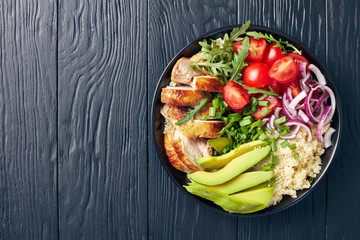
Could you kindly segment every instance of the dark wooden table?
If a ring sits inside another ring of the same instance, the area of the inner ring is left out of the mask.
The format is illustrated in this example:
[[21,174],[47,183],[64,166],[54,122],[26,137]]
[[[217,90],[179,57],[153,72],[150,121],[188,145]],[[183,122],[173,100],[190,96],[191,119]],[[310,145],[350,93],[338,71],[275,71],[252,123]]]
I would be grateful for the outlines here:
[[[216,1],[128,0],[0,0],[0,234],[0,239],[251,239],[359,239],[360,215],[360,163],[359,150],[360,84],[360,2],[356,0],[303,1],[281,0],[220,0]],[[268,217],[240,218],[221,215],[198,205],[179,191],[163,169],[154,148],[149,121],[152,96],[159,77],[170,59],[189,42],[206,32],[221,26],[244,23],[249,18],[253,24],[263,25],[288,33],[304,43],[326,64],[338,89],[342,102],[344,125],[340,149],[326,177],[310,196],[291,208]]]

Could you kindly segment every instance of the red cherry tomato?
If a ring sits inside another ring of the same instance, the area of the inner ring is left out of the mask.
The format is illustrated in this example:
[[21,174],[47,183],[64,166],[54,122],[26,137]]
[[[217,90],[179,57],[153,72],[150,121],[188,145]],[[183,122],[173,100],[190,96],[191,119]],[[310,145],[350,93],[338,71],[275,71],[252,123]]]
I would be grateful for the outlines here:
[[[271,115],[275,108],[280,107],[281,105],[277,99],[273,96],[268,96],[264,98],[265,101],[269,101],[270,103],[271,104],[267,107],[258,107],[258,109],[252,116],[256,119],[262,119],[267,116]],[[266,108],[270,111],[266,116],[262,116],[262,114],[261,114]]]
[[[298,63],[305,62],[306,62],[306,72],[310,72],[309,68],[308,70],[309,63],[307,59],[303,56],[297,53],[291,53],[287,54],[287,56],[291,56],[297,64],[298,65],[300,64]],[[298,72],[298,75],[300,75],[300,72]],[[301,76],[297,76],[300,78],[301,78]]]
[[276,61],[272,66],[269,71],[269,74],[270,78],[278,82],[278,83],[285,84],[291,83],[296,77],[298,73],[298,67],[296,63],[292,57],[290,56],[286,56]]
[[[245,61],[250,62],[260,62],[262,59],[263,58],[266,47],[266,40],[261,38],[257,39],[256,39],[253,37],[249,37],[249,53],[247,57],[246,56]],[[241,48],[242,40],[238,41],[234,44],[234,49],[237,54],[238,52],[238,48]]]
[[269,67],[265,64],[261,62],[251,63],[248,67],[245,68],[243,75],[244,84],[247,86],[251,87],[260,88],[267,86],[271,81],[271,80],[268,73],[269,71]]
[[299,79],[295,79],[295,81],[294,81],[291,83],[290,83],[288,87],[290,87],[291,88],[292,96],[295,97],[302,91],[300,87]]
[[223,91],[223,98],[227,105],[233,109],[240,109],[250,102],[250,98],[246,90],[239,84],[233,81],[230,81],[224,86]]
[[282,53],[284,51],[279,47],[273,47],[277,44],[273,43],[268,46],[267,47],[264,54],[262,61],[264,63],[270,67],[279,59],[285,57],[286,55]]

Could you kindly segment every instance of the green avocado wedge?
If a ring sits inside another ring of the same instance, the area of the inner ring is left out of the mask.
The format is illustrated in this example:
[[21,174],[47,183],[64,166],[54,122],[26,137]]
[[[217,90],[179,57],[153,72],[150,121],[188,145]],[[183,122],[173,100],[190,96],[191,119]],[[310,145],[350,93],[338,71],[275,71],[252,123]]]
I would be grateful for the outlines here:
[[274,187],[276,183],[276,179],[274,178],[273,178],[268,181],[266,181],[255,186],[250,188],[246,189],[246,191],[256,190],[261,188],[270,187]]
[[[207,185],[208,189],[215,190],[222,193],[227,194],[231,194],[242,191],[249,188],[256,186],[264,182],[268,182],[273,176],[274,172],[272,171],[252,171],[254,172],[249,172],[243,173],[239,175],[231,180],[220,185],[214,186],[208,186]],[[201,184],[194,182],[190,183],[188,184],[190,185],[201,185]]]
[[214,202],[216,204],[223,208],[225,210],[231,212],[238,213],[242,213],[254,211],[257,209],[261,208],[263,204],[250,200],[243,200],[239,197],[232,197],[228,195],[219,192],[215,190],[212,190],[205,186],[199,185],[192,185],[188,186],[184,186],[187,190],[189,192],[193,194]]
[[188,173],[188,178],[198,183],[208,186],[213,186],[222,184],[234,178],[240,174],[261,161],[270,155],[271,149],[270,145],[262,148],[253,150],[242,155],[234,159],[226,165],[221,169],[217,171],[213,172],[199,171],[189,174]]
[[262,205],[252,209],[242,211],[242,213],[251,213],[265,209],[269,203],[273,196],[274,188],[272,187],[263,187],[265,188],[261,188],[254,190],[246,191],[238,193],[231,195],[232,197],[237,198],[242,201],[247,200],[262,203],[260,204]]
[[210,169],[218,169],[222,167],[228,163],[235,158],[241,155],[257,148],[265,146],[265,142],[260,140],[256,140],[258,141],[254,141],[247,143],[243,144],[227,153],[220,156],[212,156],[210,155],[196,159],[196,163],[202,167]]

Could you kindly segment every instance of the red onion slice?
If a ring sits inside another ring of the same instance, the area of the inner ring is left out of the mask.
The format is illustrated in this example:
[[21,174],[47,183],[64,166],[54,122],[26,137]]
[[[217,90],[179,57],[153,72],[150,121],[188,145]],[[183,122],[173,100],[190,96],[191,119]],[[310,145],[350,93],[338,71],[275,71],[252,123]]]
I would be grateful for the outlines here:
[[324,136],[324,147],[327,148],[331,146],[332,144],[331,138],[334,132],[335,134],[336,130],[335,129],[330,127],[326,132]]
[[286,96],[283,96],[282,103],[282,107],[284,108],[282,108],[284,115],[285,115],[290,119],[295,119],[297,115],[297,113],[295,109],[290,109],[289,104],[289,103]]
[[271,131],[273,131],[275,128],[274,122],[275,118],[275,115],[272,115],[270,118],[269,123]]
[[298,65],[298,73],[301,78],[304,78],[307,74],[306,70],[307,64],[306,62],[300,62]]
[[[314,90],[318,89],[318,88],[322,90],[323,92],[327,92],[329,94],[331,102],[331,109],[325,121],[324,125],[330,123],[331,119],[332,119],[335,112],[336,106],[336,101],[335,96],[333,92],[329,87],[321,85],[318,85]],[[320,105],[323,106],[323,104]],[[320,99],[319,100],[320,102]]]
[[322,103],[326,101],[329,96],[329,94],[326,90],[321,96],[318,101],[314,108],[313,109],[314,113],[315,112],[318,110]]
[[[289,120],[283,125],[289,126],[299,126],[299,128],[302,127],[308,132],[308,136],[307,141],[312,141],[312,134],[310,126],[304,122],[299,120]],[[288,135],[292,135],[294,134],[290,133],[281,138],[288,137]],[[292,139],[290,138],[285,138],[288,139]],[[295,136],[293,138],[297,135],[295,133]],[[295,128],[294,131],[296,130]],[[298,129],[297,131],[299,131]]]
[[326,106],[320,118],[320,119],[317,130],[317,138],[319,142],[323,142],[322,130],[325,125],[326,125],[325,122],[329,113],[331,109],[331,106]]
[[299,80],[300,85],[301,89],[306,91],[307,92],[310,90],[309,86],[308,86],[311,80],[311,75],[310,73],[311,72],[307,73],[304,77]]
[[324,76],[321,72],[315,65],[311,64],[309,64],[308,68],[315,74],[317,79],[318,83],[322,85],[326,85],[326,81]]
[[280,111],[283,109],[281,107],[277,107],[274,112],[274,114],[275,118],[279,118],[280,114]]
[[308,123],[309,121],[309,119],[307,115],[301,110],[300,109],[298,113],[299,115],[302,119],[303,119],[305,123]]
[[295,111],[295,108],[301,100],[305,98],[307,95],[305,90],[302,91],[290,102],[289,107],[290,109],[294,109]]
[[269,118],[266,118],[262,119],[262,126],[266,125],[269,120]]

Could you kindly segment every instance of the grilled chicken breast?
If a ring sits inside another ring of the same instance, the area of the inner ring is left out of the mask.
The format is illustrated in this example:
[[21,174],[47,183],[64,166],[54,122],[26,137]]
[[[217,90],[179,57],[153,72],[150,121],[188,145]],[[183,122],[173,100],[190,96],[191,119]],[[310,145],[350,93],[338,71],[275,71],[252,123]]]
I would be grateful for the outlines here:
[[199,90],[211,92],[222,92],[223,88],[219,79],[215,77],[211,76],[196,76],[195,78],[194,76],[192,83],[190,84],[195,90]]
[[212,120],[194,120],[193,122],[189,121],[184,125],[178,125],[177,127],[186,137],[191,138],[195,137],[210,138],[216,138],[221,137],[217,134],[221,131],[221,129],[227,125],[228,124],[224,121]]
[[166,152],[172,165],[179,170],[184,172],[189,173],[200,170],[206,170],[195,163],[195,159],[208,155],[212,154],[212,149],[208,144],[205,139],[192,139],[186,138],[180,131],[176,130],[174,131],[170,131],[165,133],[165,137],[164,141]]
[[191,63],[189,58],[183,57],[177,61],[172,70],[171,77],[171,81],[178,83],[185,84],[190,84],[192,81],[194,76],[197,76],[205,74],[201,71],[197,71],[193,70],[190,66]]
[[[175,120],[179,120],[182,118],[186,117],[186,112],[188,111],[186,107],[173,106],[166,104],[162,107],[162,108],[160,112],[166,119]],[[203,109],[199,111],[200,118],[198,115],[196,115],[194,116],[194,120],[200,120],[204,118],[205,117],[207,117],[207,119],[213,119],[214,117],[209,116],[209,108],[214,106],[213,105],[212,102],[208,102]],[[219,108],[215,111],[220,112],[221,112],[221,110]]]
[[167,87],[162,89],[161,97],[161,101],[166,104],[178,106],[184,106],[197,105],[199,104],[199,100],[201,100],[207,97],[207,98],[211,99],[211,95],[210,93],[198,90],[193,90],[191,87],[185,86],[181,87]]

